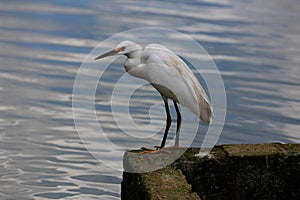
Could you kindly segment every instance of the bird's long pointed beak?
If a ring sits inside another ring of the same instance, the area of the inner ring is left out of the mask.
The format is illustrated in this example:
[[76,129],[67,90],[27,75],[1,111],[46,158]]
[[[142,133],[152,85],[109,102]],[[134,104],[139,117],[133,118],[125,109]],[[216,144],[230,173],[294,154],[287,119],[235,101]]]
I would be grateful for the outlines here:
[[115,50],[117,49],[114,49],[101,55],[95,58],[95,60],[96,60],[106,57],[115,55],[119,52]]
[[110,56],[117,55],[119,52],[124,50],[124,47],[120,47],[122,48],[116,48],[99,56],[94,59],[96,60],[106,57]]

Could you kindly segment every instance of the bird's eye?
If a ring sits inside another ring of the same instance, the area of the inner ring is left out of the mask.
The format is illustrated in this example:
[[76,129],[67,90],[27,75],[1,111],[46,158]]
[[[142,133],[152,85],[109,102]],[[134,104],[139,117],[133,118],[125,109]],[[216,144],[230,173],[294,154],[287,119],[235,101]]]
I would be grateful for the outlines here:
[[120,48],[120,51],[124,51],[126,47],[124,46]]

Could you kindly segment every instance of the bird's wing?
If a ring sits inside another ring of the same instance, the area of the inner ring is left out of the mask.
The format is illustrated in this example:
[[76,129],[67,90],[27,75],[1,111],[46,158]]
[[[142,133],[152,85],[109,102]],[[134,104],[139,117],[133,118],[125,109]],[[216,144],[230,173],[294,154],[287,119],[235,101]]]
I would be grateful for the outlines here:
[[213,112],[207,96],[204,90],[201,86],[198,80],[190,69],[181,58],[171,51],[162,45],[156,44],[147,45],[144,51],[144,64],[146,64],[147,70],[147,78],[149,82],[154,83],[160,84],[172,91],[175,95],[179,103],[184,106],[187,107],[200,118],[204,122],[210,123],[213,116]]

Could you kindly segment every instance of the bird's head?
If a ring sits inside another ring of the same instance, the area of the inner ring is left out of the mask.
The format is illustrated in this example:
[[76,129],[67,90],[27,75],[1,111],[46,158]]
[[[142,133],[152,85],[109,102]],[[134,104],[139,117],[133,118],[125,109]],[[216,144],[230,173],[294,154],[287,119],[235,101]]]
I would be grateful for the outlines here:
[[139,44],[138,44],[134,42],[126,40],[120,43],[112,50],[97,57],[94,59],[97,60],[106,57],[116,55],[126,55],[128,58],[130,54],[143,49],[142,48]]

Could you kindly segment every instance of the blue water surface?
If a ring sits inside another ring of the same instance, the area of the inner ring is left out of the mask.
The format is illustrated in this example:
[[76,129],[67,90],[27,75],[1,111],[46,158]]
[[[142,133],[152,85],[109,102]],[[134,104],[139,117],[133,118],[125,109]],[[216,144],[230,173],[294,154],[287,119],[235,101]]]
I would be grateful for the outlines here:
[[[72,109],[72,97],[73,85],[77,71],[85,58],[97,44],[114,34],[134,28],[149,27],[162,27],[172,29],[188,35],[204,47],[215,62],[224,80],[227,98],[227,112],[224,128],[217,144],[240,143],[266,143],[271,142],[300,143],[300,68],[300,5],[297,0],[280,1],[276,0],[268,1],[251,0],[247,1],[206,0],[192,1],[138,1],[124,0],[98,1],[94,0],[80,1],[52,0],[54,1],[21,0],[17,1],[1,1],[0,6],[1,14],[0,33],[0,67],[0,111],[0,199],[120,199],[122,172],[94,158],[85,147],[78,134],[74,124]],[[97,115],[112,142],[118,145],[130,146],[134,150],[144,145],[143,140],[128,141],[111,116],[108,97],[112,92],[113,83],[124,74],[121,57],[109,68],[98,87],[95,98]],[[148,84],[136,92],[130,106],[130,112],[134,117],[135,122],[147,125],[150,119],[148,111],[153,103],[164,105],[160,97]],[[98,151],[114,154],[112,145],[102,142],[100,137]],[[112,156],[104,158],[117,165],[123,161]],[[165,117],[154,113],[153,120],[164,123]],[[194,146],[199,145],[196,138]]]

